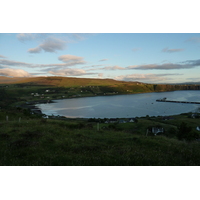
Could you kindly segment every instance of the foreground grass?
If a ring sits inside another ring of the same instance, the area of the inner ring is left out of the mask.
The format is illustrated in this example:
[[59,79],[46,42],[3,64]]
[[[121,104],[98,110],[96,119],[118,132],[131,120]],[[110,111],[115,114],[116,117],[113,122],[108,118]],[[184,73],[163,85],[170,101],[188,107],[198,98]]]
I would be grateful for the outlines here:
[[135,134],[128,132],[113,130],[103,130],[97,131],[95,126],[84,124],[79,122],[48,120],[46,121],[42,119],[33,119],[29,120],[24,120],[20,122],[15,121],[5,122],[1,122],[0,127],[0,166],[32,166],[30,165],[38,166],[124,166],[181,166],[200,165],[200,148],[199,143],[195,142],[188,143],[183,141],[179,141],[174,138],[168,138],[163,136],[151,137],[147,137],[143,134]]

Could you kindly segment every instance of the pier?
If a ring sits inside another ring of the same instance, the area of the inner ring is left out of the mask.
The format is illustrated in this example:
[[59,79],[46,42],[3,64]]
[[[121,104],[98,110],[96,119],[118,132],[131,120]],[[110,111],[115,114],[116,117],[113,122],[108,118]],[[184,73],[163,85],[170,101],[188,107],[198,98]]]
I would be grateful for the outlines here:
[[193,104],[200,104],[200,102],[196,102],[184,101],[177,101],[167,100],[167,98],[162,98],[164,99],[158,99],[155,101],[160,102],[167,102],[176,103],[180,103]]

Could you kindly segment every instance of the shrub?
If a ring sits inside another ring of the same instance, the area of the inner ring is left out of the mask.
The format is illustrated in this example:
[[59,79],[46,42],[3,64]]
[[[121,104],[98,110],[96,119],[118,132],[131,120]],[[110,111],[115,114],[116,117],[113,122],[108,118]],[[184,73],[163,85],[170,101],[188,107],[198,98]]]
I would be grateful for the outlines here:
[[186,139],[184,140],[190,141],[194,140],[198,138],[198,133],[197,133],[194,131],[192,131],[192,127],[187,125],[185,122],[182,122],[180,126],[177,134],[177,138],[180,140]]

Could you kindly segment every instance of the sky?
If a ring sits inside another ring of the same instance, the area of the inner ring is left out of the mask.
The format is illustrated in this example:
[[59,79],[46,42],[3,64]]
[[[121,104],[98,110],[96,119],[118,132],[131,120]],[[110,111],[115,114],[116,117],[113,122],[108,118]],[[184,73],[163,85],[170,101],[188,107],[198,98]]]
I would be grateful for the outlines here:
[[69,77],[111,79],[127,81],[138,81],[148,83],[175,83],[200,81],[199,77],[200,65],[200,33],[0,33],[0,76],[17,77],[50,76],[58,76]]
[[[66,1],[62,0],[48,1],[34,0],[34,2],[23,0],[7,0],[1,2],[0,23],[0,76],[16,77],[47,76],[55,76],[99,78],[112,78],[117,80],[138,81],[149,83],[174,83],[199,81],[200,49],[199,1],[195,0],[185,1],[175,0],[148,0],[132,1],[128,0],[118,1],[100,0],[102,1],[80,0]],[[35,174],[33,168],[28,169],[14,168],[2,171],[1,176],[6,184],[9,180],[9,187],[4,187],[3,196],[11,195],[14,199],[23,186],[26,190],[20,194],[20,199],[26,199],[29,194],[38,198],[38,191],[42,197],[50,199],[69,196],[73,199],[86,197],[93,200],[97,192],[101,199],[107,197],[118,199],[139,197],[159,199],[164,192],[166,198],[175,197],[179,198],[189,196],[198,197],[198,184],[190,184],[196,182],[192,179],[197,178],[198,168],[180,168],[138,168],[105,168],[67,168],[54,168],[55,172],[50,168],[38,168]],[[166,193],[166,186],[174,193]],[[156,194],[153,187],[155,183],[158,188]],[[32,192],[32,187],[36,188],[37,192]],[[10,193],[10,188],[17,192]],[[99,193],[99,188],[106,192]],[[66,184],[69,189],[66,194]],[[88,187],[93,189],[88,193]],[[135,191],[131,192],[134,185]],[[179,193],[179,188],[184,192]],[[78,188],[80,192],[76,193]]]

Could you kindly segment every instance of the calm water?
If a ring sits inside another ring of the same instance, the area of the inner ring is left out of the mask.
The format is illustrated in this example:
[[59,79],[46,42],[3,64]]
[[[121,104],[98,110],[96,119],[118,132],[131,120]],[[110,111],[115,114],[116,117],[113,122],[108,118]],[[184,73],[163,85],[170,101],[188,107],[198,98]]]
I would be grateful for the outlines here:
[[168,100],[193,101],[200,102],[200,91],[196,90],[197,91],[176,91],[172,92],[152,93],[139,94],[125,95],[107,96],[89,97],[79,98],[60,100],[55,100],[56,103],[46,104],[42,104],[36,105],[41,109],[44,114],[49,115],[59,115],[69,117],[94,118],[117,118],[140,117],[148,115],[151,116],[167,115],[171,115],[195,111],[200,105],[196,104],[166,103],[168,102],[156,102],[156,99],[167,97],[167,101]]

